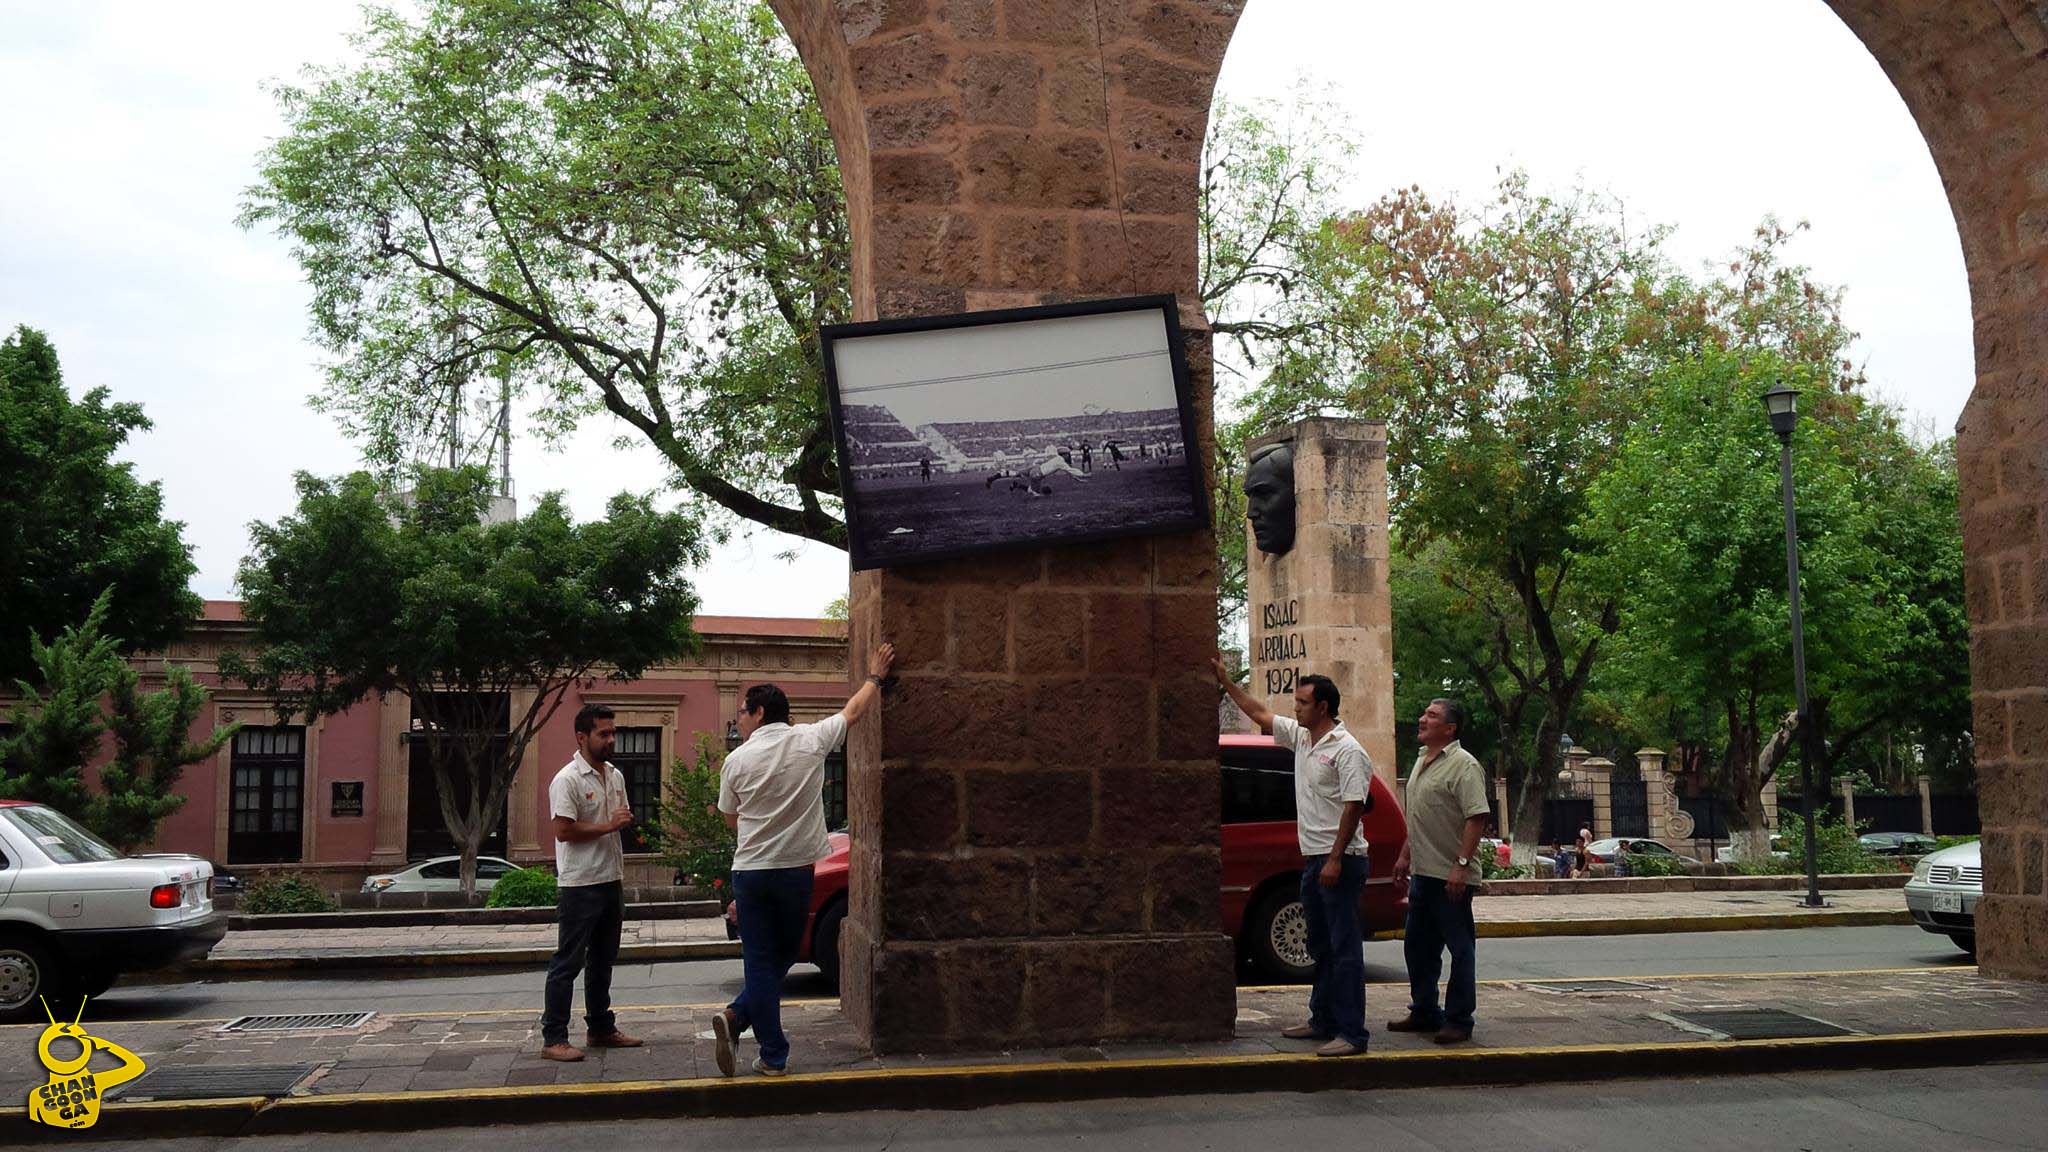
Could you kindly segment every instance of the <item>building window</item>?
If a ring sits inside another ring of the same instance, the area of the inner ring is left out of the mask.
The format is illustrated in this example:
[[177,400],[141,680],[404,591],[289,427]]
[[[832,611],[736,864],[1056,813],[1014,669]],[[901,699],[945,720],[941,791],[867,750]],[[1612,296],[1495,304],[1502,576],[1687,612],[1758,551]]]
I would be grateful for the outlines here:
[[233,741],[230,764],[231,782],[228,863],[290,863],[302,860],[303,838],[304,728],[293,726],[247,727],[238,731]]
[[658,824],[660,799],[662,794],[661,731],[660,727],[618,727],[611,763],[625,776],[628,803],[636,817],[636,823],[622,834],[624,851],[645,852],[653,851],[652,840],[645,830]]

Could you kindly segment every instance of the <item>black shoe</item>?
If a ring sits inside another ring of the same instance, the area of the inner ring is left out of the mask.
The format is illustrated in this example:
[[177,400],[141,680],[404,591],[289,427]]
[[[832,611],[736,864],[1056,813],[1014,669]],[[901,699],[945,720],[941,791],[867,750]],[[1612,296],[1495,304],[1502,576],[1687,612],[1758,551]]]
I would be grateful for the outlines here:
[[1419,1033],[1437,1031],[1442,1026],[1438,1023],[1427,1021],[1411,1013],[1401,1019],[1389,1021],[1386,1029],[1393,1032]]
[[1436,1043],[1442,1045],[1455,1044],[1470,1041],[1473,1030],[1470,1026],[1462,1027],[1447,1024],[1435,1033],[1433,1038]]

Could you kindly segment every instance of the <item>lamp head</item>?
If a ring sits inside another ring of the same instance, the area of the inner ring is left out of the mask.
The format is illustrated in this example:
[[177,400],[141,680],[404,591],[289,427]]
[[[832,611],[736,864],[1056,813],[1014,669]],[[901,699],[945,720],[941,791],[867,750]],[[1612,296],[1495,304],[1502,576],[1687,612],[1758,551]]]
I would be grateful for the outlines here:
[[1762,398],[1767,410],[1771,426],[1781,440],[1789,440],[1797,421],[1797,390],[1781,384],[1764,394]]

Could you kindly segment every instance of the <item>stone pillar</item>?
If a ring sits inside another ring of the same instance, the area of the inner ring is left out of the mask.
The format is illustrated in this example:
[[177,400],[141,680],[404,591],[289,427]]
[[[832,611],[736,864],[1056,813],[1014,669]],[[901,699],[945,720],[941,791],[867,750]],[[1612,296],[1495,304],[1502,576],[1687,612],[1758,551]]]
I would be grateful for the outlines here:
[[1680,804],[1676,792],[1677,779],[1666,770],[1666,753],[1658,749],[1642,748],[1636,754],[1639,773],[1644,783],[1649,817],[1649,836],[1654,839],[1688,840],[1694,836],[1694,821]]
[[1342,694],[1342,717],[1384,781],[1395,780],[1391,603],[1388,587],[1387,490],[1384,423],[1315,417],[1255,438],[1247,451],[1282,442],[1292,444],[1296,529],[1293,547],[1282,555],[1268,555],[1247,541],[1247,585],[1253,691],[1276,709],[1289,709],[1297,676],[1316,672],[1332,678]]
[[410,746],[401,740],[410,732],[411,708],[409,695],[393,692],[381,698],[376,753],[375,840],[370,863],[379,869],[403,865],[407,859],[407,842],[409,807]]
[[1931,797],[1931,777],[1925,774],[1918,774],[1915,778],[1920,801],[1921,823],[1921,834],[1931,837],[1935,836]]
[[1838,782],[1843,801],[1843,824],[1852,829],[1856,827],[1856,821],[1854,791],[1854,782],[1849,779],[1843,779]]
[[[1215,653],[1216,543],[1207,531],[855,573],[850,590],[849,659],[857,670],[884,639],[897,645],[899,684],[849,741],[850,905],[842,936],[843,1010],[877,1051],[1031,1047],[1137,1038],[1219,1040],[1233,1033],[1234,946],[1218,929],[1217,692],[1207,664]],[[903,317],[1147,293],[1177,293],[1204,464],[1213,468],[1210,337],[1199,299],[1196,214],[1200,155],[1213,82],[1238,12],[1234,3],[1145,10],[1084,0],[770,1],[801,53],[830,127],[847,195],[852,305],[856,319]]]
[[1612,762],[1602,758],[1591,757],[1585,749],[1575,747],[1566,754],[1566,762],[1571,766],[1574,780],[1584,780],[1594,802],[1593,839],[1602,839],[1612,834]]

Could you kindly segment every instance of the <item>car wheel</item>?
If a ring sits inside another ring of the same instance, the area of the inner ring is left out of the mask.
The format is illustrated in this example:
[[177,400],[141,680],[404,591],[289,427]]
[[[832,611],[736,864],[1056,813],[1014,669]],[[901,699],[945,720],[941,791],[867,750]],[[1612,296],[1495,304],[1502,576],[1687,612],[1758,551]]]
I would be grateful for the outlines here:
[[1315,964],[1308,952],[1306,918],[1298,893],[1283,883],[1270,891],[1259,902],[1250,918],[1248,943],[1253,966],[1264,978],[1277,982],[1303,982],[1312,978]]
[[1949,935],[1953,943],[1965,953],[1974,957],[1976,953],[1976,947],[1974,933],[1949,932]]
[[841,931],[847,910],[847,901],[839,898],[821,913],[814,927],[812,942],[813,961],[822,973],[830,989],[836,994],[840,989],[841,968],[839,946]]
[[45,944],[35,938],[17,935],[0,938],[0,1023],[19,1023],[42,1015],[41,997],[58,998],[64,990],[58,982],[51,952]]

